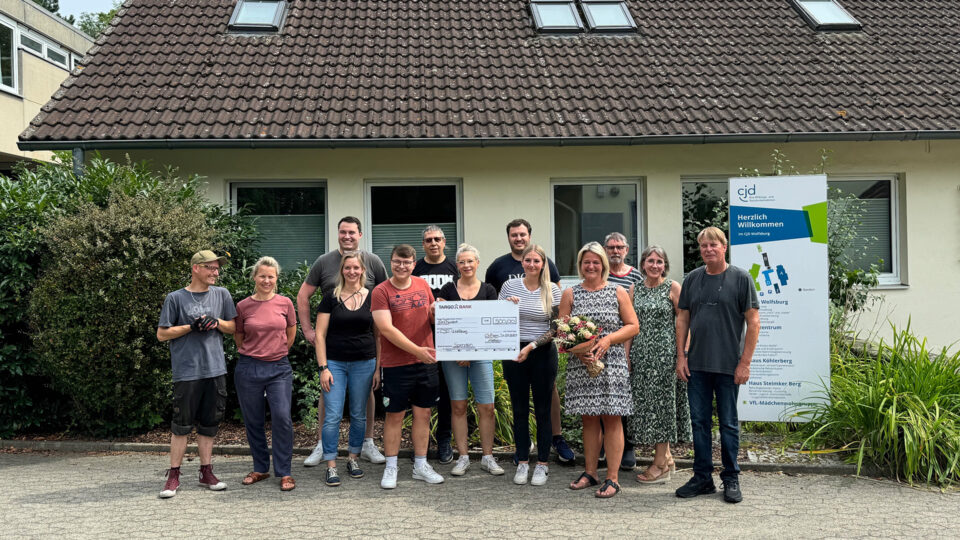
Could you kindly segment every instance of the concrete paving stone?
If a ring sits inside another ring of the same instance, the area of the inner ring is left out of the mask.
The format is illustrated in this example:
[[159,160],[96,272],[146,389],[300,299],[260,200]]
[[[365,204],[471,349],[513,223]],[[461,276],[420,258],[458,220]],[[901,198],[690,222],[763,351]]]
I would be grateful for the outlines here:
[[[734,506],[723,502],[721,493],[684,500],[676,498],[672,492],[691,476],[683,470],[667,485],[643,486],[636,483],[632,474],[621,474],[622,493],[611,500],[597,500],[589,489],[575,493],[565,488],[580,470],[556,470],[545,487],[513,486],[511,474],[496,478],[478,470],[436,486],[409,479],[410,467],[401,465],[399,487],[391,492],[378,488],[383,466],[368,465],[368,475],[358,480],[346,478],[338,489],[323,485],[323,470],[294,467],[297,489],[285,494],[274,477],[249,487],[239,484],[252,465],[248,456],[215,456],[214,470],[229,487],[224,492],[213,492],[197,485],[197,460],[184,463],[180,493],[172,499],[159,500],[167,458],[161,455],[123,454],[0,454],[0,466],[8,483],[0,493],[0,538],[190,538],[334,537],[341,538],[561,538],[591,536],[687,538],[863,538],[888,537],[960,538],[960,495],[853,477],[802,475],[750,472],[740,477],[745,502]],[[448,476],[451,466],[437,466],[438,472]]]

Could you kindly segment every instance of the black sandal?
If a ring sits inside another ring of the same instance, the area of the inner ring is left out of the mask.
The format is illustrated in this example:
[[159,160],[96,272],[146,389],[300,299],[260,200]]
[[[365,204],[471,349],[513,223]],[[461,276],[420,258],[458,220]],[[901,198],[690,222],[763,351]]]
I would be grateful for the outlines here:
[[[607,478],[599,490],[595,492],[595,498],[611,498],[618,494],[621,489],[619,484]],[[607,487],[612,487],[616,490],[611,494],[605,494]]]
[[[574,490],[580,490],[585,489],[588,487],[596,486],[600,483],[597,479],[585,472],[583,472],[575,481],[570,484],[569,489]],[[589,483],[583,486],[577,486],[583,478],[587,478]]]

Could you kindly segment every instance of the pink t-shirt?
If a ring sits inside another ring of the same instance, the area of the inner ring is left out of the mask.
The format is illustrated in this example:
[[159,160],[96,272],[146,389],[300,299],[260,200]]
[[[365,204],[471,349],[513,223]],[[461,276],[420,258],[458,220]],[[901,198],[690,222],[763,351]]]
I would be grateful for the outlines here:
[[296,326],[297,319],[292,301],[286,297],[278,294],[269,300],[263,301],[256,300],[251,296],[239,302],[237,306],[236,333],[243,333],[243,345],[238,349],[239,354],[252,357],[264,361],[277,361],[288,354],[286,331],[287,328]]
[[[434,302],[433,294],[427,282],[419,277],[411,276],[411,285],[406,289],[396,289],[389,279],[376,286],[371,294],[372,302],[371,311],[390,310],[393,326],[418,346],[434,347],[433,334],[430,322],[430,307]],[[381,351],[381,367],[395,367],[419,363],[415,356],[399,348],[382,334],[380,335]]]

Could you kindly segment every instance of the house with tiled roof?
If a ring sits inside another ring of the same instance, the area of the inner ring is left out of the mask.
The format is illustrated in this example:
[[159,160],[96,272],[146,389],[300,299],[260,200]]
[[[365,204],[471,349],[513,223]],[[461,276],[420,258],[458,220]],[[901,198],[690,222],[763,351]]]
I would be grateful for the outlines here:
[[828,183],[865,200],[870,210],[863,234],[873,260],[882,259],[880,321],[912,322],[914,329],[942,345],[958,338],[952,307],[960,303],[960,285],[951,277],[960,271],[960,2],[836,0],[625,0],[492,0],[487,2],[360,0],[127,0],[110,29],[98,40],[82,71],[69,78],[19,139],[22,150],[72,150],[78,155],[129,156],[207,176],[209,199],[236,207],[250,204],[267,238],[265,250],[287,262],[307,260],[336,245],[335,225],[342,215],[358,215],[363,221],[365,246],[380,253],[401,239],[418,246],[422,225],[437,222],[447,231],[449,248],[464,240],[479,247],[482,267],[507,250],[503,226],[514,217],[525,217],[564,275],[575,275],[574,260],[578,247],[615,229],[627,235],[633,256],[648,243],[662,244],[679,269],[683,251],[683,195],[699,189],[724,191],[724,181],[744,168],[768,170],[772,152],[780,149],[805,173],[829,150]]
[[28,0],[0,0],[0,174],[11,177],[17,163],[52,159],[50,151],[24,151],[17,147],[18,137],[62,83],[80,63],[86,51],[93,45],[93,41],[84,33],[44,8]]

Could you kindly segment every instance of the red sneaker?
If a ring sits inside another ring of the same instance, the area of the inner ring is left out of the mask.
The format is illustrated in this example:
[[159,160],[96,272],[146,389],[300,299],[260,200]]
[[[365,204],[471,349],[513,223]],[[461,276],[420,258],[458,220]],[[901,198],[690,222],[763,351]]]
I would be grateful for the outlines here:
[[199,472],[199,482],[201,486],[206,486],[211,490],[218,491],[226,489],[226,483],[219,481],[212,471],[212,465],[201,465]]
[[158,497],[162,498],[170,498],[175,496],[180,485],[179,479],[180,473],[180,467],[168,469],[166,475],[167,479],[163,489]]

